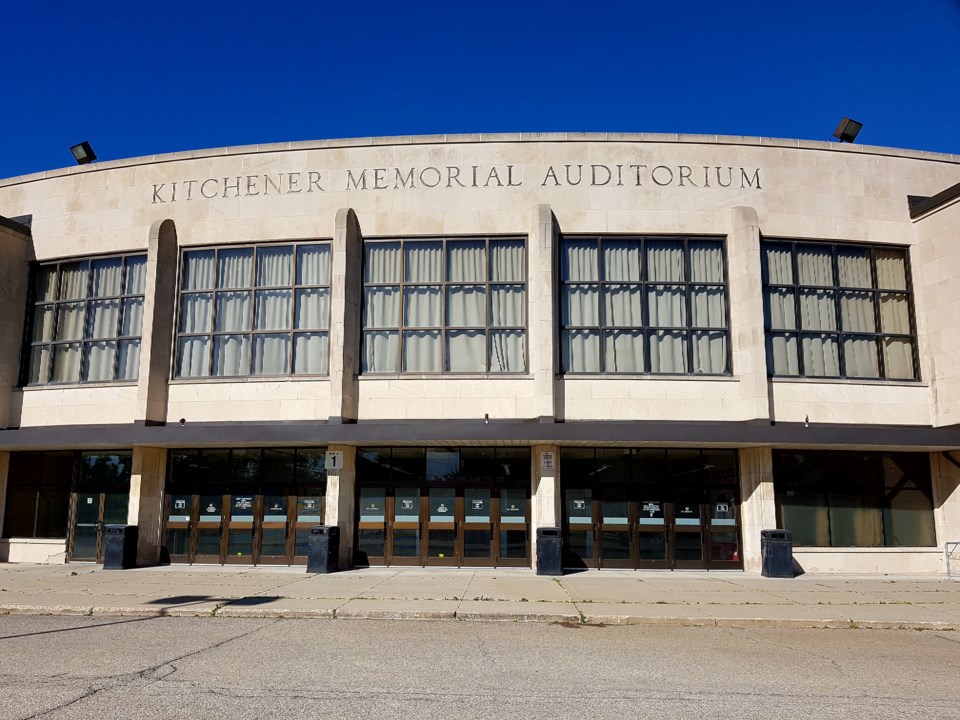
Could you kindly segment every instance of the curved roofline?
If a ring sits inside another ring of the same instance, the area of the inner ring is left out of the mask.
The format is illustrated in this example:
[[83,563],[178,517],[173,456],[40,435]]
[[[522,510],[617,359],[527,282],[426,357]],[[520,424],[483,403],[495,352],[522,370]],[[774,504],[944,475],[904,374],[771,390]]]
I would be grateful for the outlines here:
[[104,161],[0,179],[0,187],[95,171],[204,158],[323,149],[401,145],[420,145],[541,142],[545,143],[592,142],[665,143],[685,144],[757,146],[853,153],[955,163],[960,164],[960,155],[935,152],[833,142],[761,137],[663,133],[631,133],[545,132],[541,133],[489,133],[422,135],[348,138],[273,143],[211,148]]

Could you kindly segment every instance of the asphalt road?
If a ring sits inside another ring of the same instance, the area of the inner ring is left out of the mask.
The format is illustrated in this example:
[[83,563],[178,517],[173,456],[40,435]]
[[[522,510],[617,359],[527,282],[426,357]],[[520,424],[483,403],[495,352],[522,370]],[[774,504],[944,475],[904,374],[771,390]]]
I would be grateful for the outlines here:
[[960,718],[960,633],[877,630],[751,630],[646,626],[606,627],[451,621],[251,620],[230,618],[111,618],[0,616],[0,719],[37,718],[191,718],[484,718],[763,718],[844,718]]

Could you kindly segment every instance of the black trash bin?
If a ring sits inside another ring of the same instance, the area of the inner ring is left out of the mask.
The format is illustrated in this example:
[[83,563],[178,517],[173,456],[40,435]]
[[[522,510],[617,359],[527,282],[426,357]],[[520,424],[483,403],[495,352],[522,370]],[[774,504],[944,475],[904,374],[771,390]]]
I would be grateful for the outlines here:
[[794,578],[792,546],[792,532],[780,529],[761,531],[761,548],[762,576],[776,578]]
[[135,568],[137,564],[137,553],[138,527],[131,525],[105,525],[103,535],[103,569],[124,569]]
[[339,569],[339,552],[340,528],[336,526],[316,526],[310,528],[308,542],[308,552],[307,573],[334,573]]
[[562,536],[560,527],[544,527],[537,529],[536,538],[536,575],[563,575],[563,570]]

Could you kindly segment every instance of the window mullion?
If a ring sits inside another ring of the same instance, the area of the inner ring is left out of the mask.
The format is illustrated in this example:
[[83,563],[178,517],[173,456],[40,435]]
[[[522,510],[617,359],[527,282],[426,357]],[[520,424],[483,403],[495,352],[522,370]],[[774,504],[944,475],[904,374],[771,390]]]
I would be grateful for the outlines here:
[[686,328],[684,332],[685,338],[685,349],[687,360],[687,372],[696,374],[697,370],[693,364],[694,325],[692,307],[692,273],[689,242],[689,237],[684,237],[683,244],[683,269],[684,273],[685,321]]
[[795,308],[797,349],[797,362],[799,375],[805,378],[806,374],[803,347],[803,333],[806,328],[804,327],[800,297],[801,291],[800,287],[799,264],[796,241],[789,244],[791,256],[792,274],[792,289],[794,308]]
[[839,377],[847,377],[847,370],[845,354],[845,332],[843,326],[842,316],[840,307],[841,287],[838,258],[838,249],[836,244],[831,244],[831,263],[833,278],[833,286],[832,291],[837,343],[837,349],[839,361]]

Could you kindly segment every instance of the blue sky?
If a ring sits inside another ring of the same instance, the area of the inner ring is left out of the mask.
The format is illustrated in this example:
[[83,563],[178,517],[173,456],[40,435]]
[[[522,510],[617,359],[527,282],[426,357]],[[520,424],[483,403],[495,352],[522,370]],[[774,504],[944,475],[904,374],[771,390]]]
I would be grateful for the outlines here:
[[172,0],[168,2],[3,0],[0,9],[0,85],[4,108],[0,115],[0,178],[71,165],[69,146],[88,138],[101,160],[231,145],[360,136],[512,131],[669,132],[828,139],[844,114],[865,123],[858,143],[960,153],[960,0],[809,2],[705,1],[570,2],[566,0],[355,2]]

